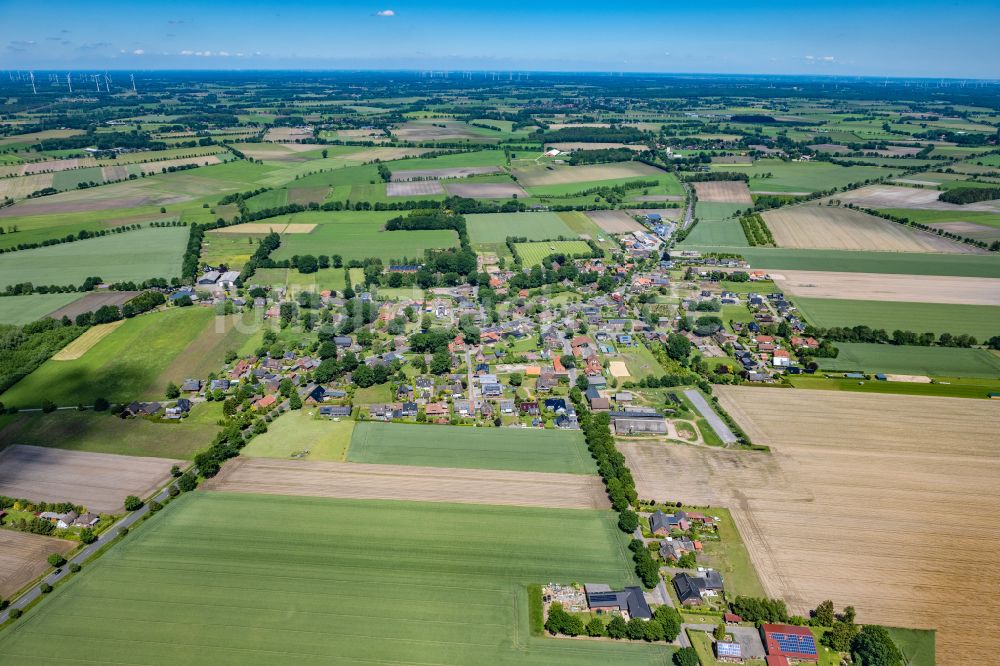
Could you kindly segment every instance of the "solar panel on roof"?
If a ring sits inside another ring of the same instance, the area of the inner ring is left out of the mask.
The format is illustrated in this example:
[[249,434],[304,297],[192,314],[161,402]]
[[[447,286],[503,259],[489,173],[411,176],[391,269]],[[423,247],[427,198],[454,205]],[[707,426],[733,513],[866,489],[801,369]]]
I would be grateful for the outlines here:
[[803,635],[780,633],[772,633],[772,637],[778,645],[782,652],[814,655],[818,654],[815,642],[814,637],[810,635]]
[[618,603],[618,594],[615,592],[603,592],[599,593],[592,593],[587,597],[591,604],[612,603]]

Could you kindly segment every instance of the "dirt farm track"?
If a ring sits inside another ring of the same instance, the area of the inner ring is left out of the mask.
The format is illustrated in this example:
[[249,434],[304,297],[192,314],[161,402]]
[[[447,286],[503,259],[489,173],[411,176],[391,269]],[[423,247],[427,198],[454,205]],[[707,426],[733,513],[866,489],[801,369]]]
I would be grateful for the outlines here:
[[829,597],[838,607],[853,603],[861,621],[937,629],[938,664],[980,664],[983,655],[1000,650],[1000,637],[979,631],[983,619],[1000,613],[1000,556],[994,545],[1000,537],[1000,406],[995,401],[768,388],[718,387],[721,405],[741,424],[755,442],[773,447],[770,454],[636,442],[619,445],[628,458],[641,497],[730,507],[768,594],[785,598],[793,612],[803,613]]
[[411,466],[266,459],[237,458],[227,462],[218,476],[203,484],[205,490],[358,499],[385,499],[540,507],[605,509],[610,507],[600,477],[571,474],[440,468]]

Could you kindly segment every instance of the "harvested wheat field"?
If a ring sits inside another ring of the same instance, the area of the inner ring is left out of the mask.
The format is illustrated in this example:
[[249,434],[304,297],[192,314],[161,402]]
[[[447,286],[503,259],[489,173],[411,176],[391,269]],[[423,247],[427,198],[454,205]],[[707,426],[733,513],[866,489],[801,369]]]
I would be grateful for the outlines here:
[[764,212],[762,216],[779,247],[798,248],[874,251],[967,253],[977,253],[977,248],[954,242],[932,234],[921,232],[899,224],[852,209],[817,205],[804,205],[783,208]]
[[6,529],[1,529],[0,534],[0,598],[7,598],[19,590],[25,585],[44,573],[50,568],[46,560],[49,555],[55,553],[65,554],[76,546],[76,542]]
[[475,175],[486,175],[502,173],[502,168],[495,166],[471,166],[467,167],[460,167],[429,169],[397,170],[392,173],[392,182],[402,182],[416,180],[433,180],[449,178],[462,178]]
[[205,490],[357,499],[380,499],[561,508],[604,509],[610,506],[600,478],[592,475],[446,468],[292,460],[236,458],[227,462],[218,476],[203,484]]
[[754,205],[746,181],[706,181],[693,183],[699,201],[706,203],[729,203]]
[[1000,278],[980,278],[941,276],[783,270],[769,275],[782,291],[801,297],[900,302],[982,305],[1000,305]]
[[219,164],[223,161],[216,155],[202,155],[200,156],[142,163],[138,165],[142,172],[148,175],[162,173],[166,170],[172,167],[178,167],[192,165],[202,166]]
[[51,357],[52,361],[66,361],[79,359],[102,339],[126,322],[124,319],[113,322],[104,324],[94,325]]
[[644,227],[635,220],[630,213],[622,210],[605,210],[601,211],[591,211],[584,214],[589,218],[603,230],[609,233],[616,234],[622,234],[631,232],[644,230]]
[[401,182],[391,182],[386,184],[386,195],[390,197],[432,195],[443,194],[444,190],[441,183],[437,180],[423,180],[425,181]]
[[183,461],[151,457],[137,457],[109,454],[73,451],[15,444],[0,451],[0,495],[50,502],[68,501],[85,506],[89,511],[103,513],[121,513],[123,499],[130,494],[145,498],[170,479],[170,469],[174,464],[183,465]]
[[9,197],[15,199],[23,198],[37,191],[45,188],[52,187],[53,183],[53,175],[50,173],[44,173],[24,176],[7,178],[0,179],[0,197],[4,198]]
[[313,132],[311,128],[293,127],[272,127],[267,130],[264,137],[264,141],[281,143],[282,142],[290,142],[298,140],[312,138]]
[[[795,612],[803,613],[828,598],[838,606],[853,604],[861,621],[936,629],[939,656],[948,655],[948,663],[977,663],[982,654],[1000,649],[1000,638],[980,632],[981,619],[1000,613],[1000,560],[995,547],[1000,531],[1000,403],[967,399],[741,387],[716,387],[722,404],[756,443],[772,446],[772,454],[662,445],[644,442],[620,444],[635,475],[640,496],[730,507],[768,595],[784,598]],[[948,516],[943,523],[931,516]]]
[[832,197],[845,203],[850,203],[869,208],[907,208],[918,209],[991,212],[1000,212],[1000,201],[996,200],[959,205],[938,201],[939,190],[883,185],[871,185]]
[[48,160],[23,164],[21,174],[26,175],[41,173],[49,173],[78,168],[97,166],[98,164],[97,160],[93,158],[69,158],[65,159]]
[[449,182],[444,185],[449,195],[468,198],[495,199],[518,197],[527,198],[528,194],[524,189],[514,183],[469,183]]
[[563,166],[542,169],[516,170],[516,174],[521,185],[529,187],[552,185],[572,184],[595,181],[642,177],[647,176],[663,176],[665,172],[657,168],[641,162],[633,161],[629,162],[613,163],[595,165]]

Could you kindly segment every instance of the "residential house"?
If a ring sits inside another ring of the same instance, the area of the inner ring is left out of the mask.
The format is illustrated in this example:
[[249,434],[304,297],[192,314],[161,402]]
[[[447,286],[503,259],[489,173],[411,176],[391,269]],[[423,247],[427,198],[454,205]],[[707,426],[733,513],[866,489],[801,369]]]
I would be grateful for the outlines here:
[[698,605],[704,602],[705,598],[717,596],[724,590],[722,577],[717,571],[708,570],[697,574],[681,573],[673,577],[673,583],[679,601],[685,606]]
[[352,407],[349,405],[324,405],[319,408],[319,415],[331,418],[343,418],[350,417],[352,412]]
[[183,392],[200,392],[202,385],[201,379],[197,379],[189,378],[184,381],[180,389]]
[[653,616],[641,587],[628,587],[621,591],[613,591],[607,584],[585,584],[584,588],[589,609],[595,611],[617,610],[630,619],[634,618],[649,620]]

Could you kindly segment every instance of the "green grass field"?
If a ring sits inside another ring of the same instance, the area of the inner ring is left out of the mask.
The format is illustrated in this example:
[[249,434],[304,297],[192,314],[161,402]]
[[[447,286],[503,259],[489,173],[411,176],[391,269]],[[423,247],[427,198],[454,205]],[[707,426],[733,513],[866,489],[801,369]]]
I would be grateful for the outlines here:
[[10,296],[0,298],[0,324],[24,324],[40,319],[49,313],[80,298],[81,294],[77,292],[42,294],[35,294],[24,296]]
[[990,392],[1000,392],[1000,380],[953,378],[929,384],[923,383],[876,381],[862,381],[840,377],[828,378],[821,376],[802,375],[788,378],[788,382],[797,389],[845,391],[867,393],[951,397],[973,399],[987,399]]
[[592,251],[590,247],[585,241],[578,240],[574,241],[561,241],[516,243],[515,247],[518,254],[522,259],[525,266],[530,267],[541,264],[544,258],[555,253],[564,253],[568,255],[579,254],[588,254]]
[[300,456],[302,459],[343,461],[352,437],[354,422],[350,420],[333,421],[324,417],[319,419],[314,418],[318,408],[305,406],[302,410],[292,411],[273,421],[268,427],[268,432],[257,436],[242,450],[242,455],[250,457],[285,458],[309,450],[308,455]]
[[189,229],[185,227],[149,228],[118,234],[5,254],[0,267],[0,289],[6,286],[29,281],[36,285],[79,285],[88,277],[98,276],[108,282],[131,280],[139,281],[154,277],[172,278],[180,275],[182,257],[189,235]]
[[[899,173],[902,169],[891,169],[875,166],[856,166],[846,167],[826,162],[786,162],[776,159],[765,159],[756,161],[753,166],[715,165],[711,167],[712,171],[733,171],[750,174],[751,178],[749,185],[751,192],[765,192],[769,191],[782,192],[813,192],[862,182],[867,179],[884,177]],[[765,177],[769,172],[772,177]]]
[[346,459],[353,462],[413,465],[421,466],[593,474],[597,471],[580,432],[527,429],[458,427],[364,422],[356,424]]
[[43,664],[123,661],[157,664],[213,663],[221,666],[254,663],[306,665],[339,663],[423,664],[516,663],[552,666],[620,663],[669,665],[672,652],[670,646],[548,639],[529,635],[527,584],[552,581],[601,581],[617,586],[634,582],[624,536],[617,530],[611,512],[378,501],[362,501],[198,492],[186,494],[51,594],[0,636],[0,664]]
[[797,298],[793,300],[808,322],[821,327],[865,325],[886,330],[891,334],[896,329],[913,331],[919,333],[928,332],[972,335],[983,341],[996,334],[1000,320],[1000,306],[991,306],[851,300],[842,299]]
[[854,343],[836,343],[839,353],[837,359],[818,359],[821,370],[842,371],[856,370],[874,373],[909,374],[942,377],[963,377],[993,379],[1000,378],[1000,357],[986,350],[934,347],[902,346]]
[[574,238],[578,236],[563,220],[558,214],[549,212],[525,213],[471,214],[465,216],[471,243],[477,244],[504,243],[507,237],[525,237],[531,240],[541,240],[554,239],[560,236],[567,238]]
[[8,420],[0,422],[0,450],[14,443],[71,450],[128,455],[188,459],[209,446],[219,429],[216,423],[221,417],[221,403],[204,403],[195,405],[190,416],[182,421],[169,423],[156,423],[142,419],[123,420],[109,413],[81,412],[70,410],[61,410],[48,414],[26,412],[3,418]]
[[[112,402],[129,401],[144,398],[162,398],[160,375],[173,365],[174,361],[205,333],[211,342],[215,316],[210,309],[192,307],[145,314],[128,320],[100,341],[79,359],[67,361],[49,360],[0,396],[0,400],[9,406],[38,407],[45,398],[59,405],[92,404],[96,398],[103,397]],[[172,381],[184,380],[184,376],[175,376]],[[199,358],[191,358],[192,363],[201,363]]]
[[[746,258],[753,268],[771,269],[885,273],[923,275],[945,275],[971,277],[1000,277],[1000,257],[993,255],[975,255],[877,252],[857,252],[830,250],[806,250],[779,248],[741,248],[737,252]],[[690,246],[685,245],[685,249],[693,249],[705,252],[717,251],[720,249],[704,245]]]
[[740,223],[738,219],[732,217],[737,211],[745,209],[746,205],[736,204],[705,202],[697,202],[695,214],[699,221],[681,245],[739,246],[744,248],[748,244]]
[[892,640],[903,653],[907,666],[934,666],[936,651],[936,632],[932,630],[924,630],[890,627],[886,627]]
[[310,212],[291,215],[288,221],[293,224],[317,224],[316,228],[309,234],[283,234],[280,247],[271,255],[275,260],[288,259],[294,255],[311,254],[340,254],[345,261],[379,256],[384,262],[405,257],[423,257],[424,250],[453,247],[458,245],[457,233],[450,230],[384,231],[384,224],[388,219],[399,216],[398,212],[349,212]]

